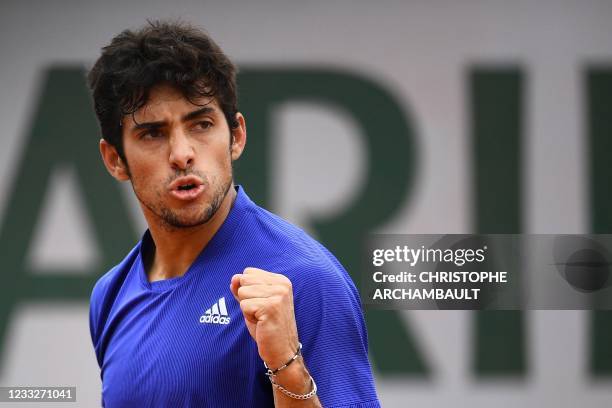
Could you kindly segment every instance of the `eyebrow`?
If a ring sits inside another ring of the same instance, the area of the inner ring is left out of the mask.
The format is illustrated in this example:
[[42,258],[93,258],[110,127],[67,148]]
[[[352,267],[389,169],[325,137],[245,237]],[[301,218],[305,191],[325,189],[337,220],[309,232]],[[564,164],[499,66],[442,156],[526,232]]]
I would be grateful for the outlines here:
[[191,120],[192,120],[206,114],[214,113],[215,109],[214,108],[209,106],[205,106],[205,107],[198,109],[187,114],[183,116],[182,121],[185,122]]
[[[184,115],[181,119],[182,122],[186,122],[194,119],[206,114],[214,113],[215,109],[209,106],[205,106],[205,107],[195,110]],[[148,122],[138,123],[132,128],[132,132],[144,129],[156,129],[164,126],[167,123],[164,121],[158,121],[154,122]]]

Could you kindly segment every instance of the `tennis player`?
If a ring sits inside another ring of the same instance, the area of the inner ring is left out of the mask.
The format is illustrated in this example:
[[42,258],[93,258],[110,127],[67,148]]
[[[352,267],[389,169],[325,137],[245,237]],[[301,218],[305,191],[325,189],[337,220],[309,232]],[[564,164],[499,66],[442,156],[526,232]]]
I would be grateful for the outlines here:
[[247,139],[245,117],[237,110],[236,67],[206,33],[185,23],[151,22],[136,31],[122,31],[105,48],[87,76],[102,134],[99,147],[106,169],[117,181],[129,181],[149,227],[140,240],[120,263],[100,278],[92,291],[90,307],[90,330],[102,379],[102,405],[108,407],[379,407],[368,357],[367,337],[358,293],[344,268],[329,251],[298,228],[253,203],[244,188],[233,183],[232,163],[242,155]]

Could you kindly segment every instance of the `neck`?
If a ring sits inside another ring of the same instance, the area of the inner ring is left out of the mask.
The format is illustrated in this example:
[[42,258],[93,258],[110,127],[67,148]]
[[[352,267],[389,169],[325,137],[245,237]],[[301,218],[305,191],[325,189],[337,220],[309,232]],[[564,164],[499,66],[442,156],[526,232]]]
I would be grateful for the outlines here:
[[208,222],[194,227],[184,228],[169,228],[155,215],[145,210],[145,215],[152,238],[155,244],[155,252],[147,272],[149,281],[162,280],[182,276],[188,269],[203,249],[215,235],[227,217],[237,194],[233,184],[232,184],[217,211]]

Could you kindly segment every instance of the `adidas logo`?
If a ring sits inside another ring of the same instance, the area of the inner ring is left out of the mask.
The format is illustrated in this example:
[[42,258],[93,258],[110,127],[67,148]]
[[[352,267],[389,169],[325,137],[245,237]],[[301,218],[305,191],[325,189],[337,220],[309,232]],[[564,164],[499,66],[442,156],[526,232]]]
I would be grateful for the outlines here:
[[210,308],[206,310],[204,314],[200,318],[200,323],[204,323],[221,324],[226,325],[230,323],[230,318],[228,314],[224,297],[222,297]]

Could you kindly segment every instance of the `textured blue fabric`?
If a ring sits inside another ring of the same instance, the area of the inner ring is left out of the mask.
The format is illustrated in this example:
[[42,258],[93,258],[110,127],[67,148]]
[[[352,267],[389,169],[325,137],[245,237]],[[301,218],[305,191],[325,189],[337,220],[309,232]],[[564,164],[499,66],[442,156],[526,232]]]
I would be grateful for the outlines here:
[[226,220],[186,273],[178,278],[148,282],[142,259],[153,243],[148,231],[122,262],[99,279],[92,292],[90,307],[90,329],[97,359],[101,369],[103,406],[109,407],[273,407],[272,391],[254,341],[248,333],[239,305],[229,290],[231,276],[249,266],[287,275],[293,285],[296,320],[305,362],[319,388],[318,395],[324,407],[379,407],[367,353],[367,336],[357,291],[348,274],[332,254],[301,230],[254,204],[241,187],[237,187],[238,195]]

